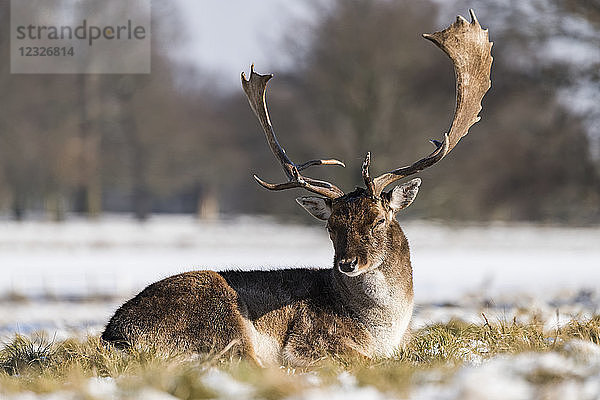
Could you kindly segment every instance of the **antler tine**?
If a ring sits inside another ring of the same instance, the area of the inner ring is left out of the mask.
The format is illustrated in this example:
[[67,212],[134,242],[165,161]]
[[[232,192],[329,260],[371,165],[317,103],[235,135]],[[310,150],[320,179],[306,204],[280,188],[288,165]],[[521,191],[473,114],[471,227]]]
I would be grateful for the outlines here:
[[298,171],[301,171],[308,168],[308,167],[322,165],[335,165],[345,167],[344,163],[336,159],[325,159],[321,160],[311,160],[297,166]]
[[343,196],[344,192],[331,183],[302,176],[299,172],[315,165],[336,165],[345,167],[344,163],[335,159],[311,160],[299,165],[296,164],[289,159],[276,137],[270,119],[267,108],[266,99],[266,89],[267,83],[273,76],[272,74],[264,75],[259,74],[254,71],[254,65],[252,65],[249,80],[243,71],[241,74],[242,85],[252,109],[259,120],[264,132],[269,146],[272,152],[281,165],[289,181],[281,184],[272,184],[264,181],[255,175],[253,176],[260,185],[270,190],[283,190],[293,188],[303,188],[309,191],[331,198],[335,198]]
[[456,106],[453,120],[449,132],[444,135],[443,141],[431,140],[437,149],[428,156],[411,165],[388,172],[374,179],[375,193],[378,197],[386,186],[398,180],[427,168],[444,158],[468,132],[469,128],[481,119],[478,115],[481,110],[481,101],[491,85],[490,78],[490,73],[492,61],[491,51],[492,43],[488,38],[488,31],[481,28],[472,8],[469,12],[472,19],[470,23],[461,16],[457,17],[456,21],[445,30],[431,34],[424,34],[423,37],[431,41],[447,54],[452,61],[454,67],[456,82]]
[[369,152],[368,151],[362,165],[362,176],[368,192],[371,196],[375,195],[375,188],[373,180],[370,176],[369,171],[371,157],[371,153]]

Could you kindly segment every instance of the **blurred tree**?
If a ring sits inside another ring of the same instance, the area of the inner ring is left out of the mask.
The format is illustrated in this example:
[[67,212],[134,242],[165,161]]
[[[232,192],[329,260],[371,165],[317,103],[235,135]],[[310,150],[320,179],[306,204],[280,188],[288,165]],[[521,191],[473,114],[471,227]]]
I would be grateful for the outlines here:
[[[67,149],[66,143],[72,132],[72,120],[68,115],[73,107],[74,93],[70,84],[71,78],[67,76],[60,76],[50,79],[43,75],[18,75],[10,73],[10,62],[4,62],[0,67],[0,86],[7,95],[0,99],[0,164],[6,184],[13,214],[18,219],[22,219],[27,208],[35,208],[45,210],[52,219],[62,219],[67,208],[66,190],[70,184],[70,171],[73,166],[68,164]],[[0,19],[3,29],[7,30],[10,26],[9,1],[1,1],[0,6]],[[10,60],[10,36],[6,30],[0,37],[0,52],[5,55],[4,60]]]
[[[61,219],[68,210],[96,216],[101,210],[132,212],[141,220],[155,212],[189,212],[207,218],[234,212],[289,215],[299,191],[272,194],[255,185],[252,172],[270,181],[281,181],[283,174],[266,145],[264,137],[241,89],[233,94],[219,93],[213,76],[173,61],[172,50],[183,39],[177,34],[178,14],[166,2],[153,4],[152,74],[148,75],[11,75],[9,62],[0,64],[0,88],[8,95],[0,99],[0,207],[9,208],[17,219],[28,210],[45,211],[51,218]],[[493,47],[492,89],[485,98],[482,119],[449,157],[432,169],[419,174],[425,179],[418,201],[406,211],[409,216],[463,220],[524,220],[587,223],[600,221],[600,181],[590,147],[594,113],[598,109],[565,89],[582,86],[593,94],[599,78],[586,63],[579,80],[573,62],[544,62],[534,49],[566,37],[597,47],[594,36],[599,24],[597,8],[581,0],[539,0],[544,18],[509,16],[527,12],[527,4],[516,2],[504,10],[503,2],[477,3],[479,19],[490,28]],[[322,17],[312,23],[289,27],[296,39],[283,42],[296,59],[294,71],[278,72],[269,89],[268,105],[278,138],[294,161],[333,156],[345,160],[347,169],[332,167],[311,170],[311,175],[336,181],[347,191],[360,184],[360,165],[367,151],[373,152],[373,174],[405,165],[432,151],[427,139],[440,137],[450,123],[454,106],[454,78],[450,62],[440,50],[419,36],[441,28],[448,24],[447,3],[374,0],[332,0],[316,13]],[[8,0],[0,0],[0,29],[9,30]],[[0,52],[9,60],[9,34],[0,35]],[[557,12],[569,14],[567,20],[552,15],[553,3]],[[585,115],[574,104],[593,106]],[[297,207],[295,217],[304,218],[304,213]],[[461,0],[454,0],[453,15]],[[559,22],[548,25],[543,18]],[[308,36],[296,35],[301,28]]]
[[[340,174],[345,187],[351,188],[350,182],[360,182],[359,168],[362,156],[368,149],[373,152],[375,172],[392,169],[416,160],[430,152],[425,139],[440,137],[452,116],[454,85],[451,64],[439,50],[419,37],[420,33],[442,28],[436,21],[436,5],[428,2],[354,0],[336,2],[314,28],[314,37],[300,57],[296,92],[304,93],[295,109],[304,114],[296,128],[289,125],[287,135],[312,141],[312,148],[343,156],[350,168]],[[558,101],[553,86],[542,83],[544,75],[535,78],[511,64],[512,40],[505,44],[494,36],[496,29],[492,27],[491,40],[498,40],[493,49],[492,88],[484,100],[483,119],[443,163],[421,174],[426,178],[418,201],[408,210],[408,214],[440,218],[481,220],[485,219],[588,222],[599,219],[598,176],[594,169],[584,125]],[[518,35],[526,27],[512,26],[503,28]]]
[[[68,210],[93,216],[102,211],[102,198],[106,197],[108,209],[133,210],[137,218],[144,219],[164,197],[175,198],[182,193],[193,193],[197,198],[191,210],[202,209],[205,215],[217,213],[217,177],[220,147],[209,143],[219,134],[221,122],[215,116],[210,100],[197,101],[207,97],[180,85],[191,73],[182,69],[170,58],[173,45],[182,38],[177,37],[178,16],[171,7],[158,4],[153,7],[153,22],[152,75],[10,75],[10,63],[1,64],[0,88],[11,95],[0,101],[0,183],[15,216],[21,219],[26,209],[46,209],[54,219],[61,219]],[[9,60],[9,1],[3,0],[0,4],[0,14],[6,34],[0,36],[0,48]],[[130,3],[123,3],[124,9],[113,9],[106,12],[135,14],[135,10],[128,9]],[[82,60],[83,68],[95,60]],[[215,166],[208,168],[203,156]],[[203,201],[203,197],[212,197],[211,201]]]
[[357,172],[367,151],[373,152],[374,171],[395,168],[399,162],[407,162],[418,151],[425,153],[432,150],[426,139],[439,136],[434,127],[448,121],[448,115],[438,110],[446,111],[450,102],[447,96],[452,72],[443,69],[446,65],[435,48],[421,38],[420,33],[433,25],[434,7],[427,3],[352,0],[348,2],[338,2],[315,29],[309,50],[299,64],[305,66],[300,72],[305,95],[323,133],[319,137],[333,144],[332,148],[348,162],[349,169],[343,174],[344,185],[351,186],[361,180]]

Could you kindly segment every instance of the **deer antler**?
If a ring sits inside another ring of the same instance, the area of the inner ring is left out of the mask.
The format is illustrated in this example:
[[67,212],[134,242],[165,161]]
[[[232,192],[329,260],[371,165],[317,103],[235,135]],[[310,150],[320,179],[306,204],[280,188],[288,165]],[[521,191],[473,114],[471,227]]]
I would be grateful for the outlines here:
[[431,41],[444,51],[453,62],[456,79],[456,106],[454,116],[449,133],[444,134],[442,141],[432,140],[436,148],[430,155],[410,165],[386,173],[370,181],[368,170],[370,159],[369,154],[363,165],[363,177],[367,185],[367,190],[371,190],[374,196],[379,196],[385,187],[398,180],[428,168],[445,157],[468,132],[469,128],[481,119],[478,115],[481,110],[481,101],[491,85],[490,78],[490,73],[492,61],[491,50],[492,44],[488,38],[488,31],[482,29],[473,11],[469,10],[471,18],[471,22],[466,21],[462,16],[458,16],[456,21],[445,30],[431,34],[424,34],[423,37]]
[[264,75],[259,74],[254,71],[254,65],[251,65],[250,79],[246,79],[244,71],[241,75],[242,81],[242,85],[252,109],[259,120],[265,134],[267,141],[272,152],[281,165],[289,181],[281,184],[273,184],[265,182],[254,174],[255,180],[262,186],[270,190],[283,190],[293,188],[303,188],[309,191],[331,198],[336,198],[344,195],[344,192],[331,183],[303,176],[299,172],[312,166],[321,165],[337,165],[345,167],[344,163],[335,159],[311,160],[298,165],[290,160],[276,138],[269,116],[266,103],[266,89],[267,83],[273,76],[272,74]]

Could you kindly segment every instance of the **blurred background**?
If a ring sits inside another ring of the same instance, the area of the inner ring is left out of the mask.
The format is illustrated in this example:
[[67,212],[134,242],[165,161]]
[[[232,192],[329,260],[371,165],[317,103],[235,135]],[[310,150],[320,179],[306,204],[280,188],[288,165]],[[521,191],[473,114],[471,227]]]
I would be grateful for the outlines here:
[[486,296],[511,289],[546,298],[548,315],[553,316],[555,304],[574,304],[597,310],[600,253],[600,2],[589,0],[429,0],[193,1],[152,1],[152,73],[148,75],[19,75],[10,73],[9,0],[0,0],[0,180],[0,335],[44,329],[51,331],[91,329],[96,334],[119,303],[151,282],[170,274],[195,268],[259,268],[281,266],[330,266],[333,254],[325,230],[293,202],[302,191],[269,192],[256,185],[252,173],[275,183],[285,179],[241,90],[240,73],[254,63],[259,73],[275,73],[268,92],[269,111],[278,137],[293,161],[333,157],[346,161],[347,168],[327,167],[311,169],[311,176],[333,181],[346,192],[361,184],[360,166],[366,152],[371,150],[373,175],[414,162],[433,150],[427,139],[438,138],[450,127],[455,101],[454,76],[450,60],[420,34],[441,30],[472,7],[493,42],[492,88],[484,98],[480,121],[444,161],[419,175],[424,179],[417,201],[399,217],[411,243],[417,302],[457,300],[475,292],[480,300],[464,303],[494,305]]
[[153,3],[152,71],[150,75],[11,75],[9,68],[9,1],[0,1],[1,50],[4,54],[0,76],[0,213],[4,218],[63,220],[72,215],[94,218],[106,213],[128,213],[143,221],[157,213],[192,214],[204,219],[240,214],[266,214],[311,221],[291,200],[299,193],[269,193],[258,187],[252,178],[253,172],[267,180],[280,181],[284,176],[268,149],[262,133],[241,89],[239,74],[254,62],[258,72],[276,74],[267,97],[275,130],[291,158],[299,162],[312,158],[335,157],[346,161],[347,169],[328,167],[312,173],[333,180],[348,192],[361,183],[359,169],[366,151],[373,152],[373,174],[408,164],[431,151],[430,138],[439,138],[451,122],[454,104],[454,79],[451,63],[440,50],[420,37],[422,33],[443,29],[459,14],[468,15],[468,7],[474,8],[483,26],[489,28],[493,47],[492,89],[484,99],[482,119],[445,162],[422,174],[424,181],[419,199],[407,212],[409,217],[475,221],[532,221],[585,225],[600,222],[600,4],[590,0],[469,1],[393,1],[373,0],[288,2],[277,0],[255,2],[179,1]]

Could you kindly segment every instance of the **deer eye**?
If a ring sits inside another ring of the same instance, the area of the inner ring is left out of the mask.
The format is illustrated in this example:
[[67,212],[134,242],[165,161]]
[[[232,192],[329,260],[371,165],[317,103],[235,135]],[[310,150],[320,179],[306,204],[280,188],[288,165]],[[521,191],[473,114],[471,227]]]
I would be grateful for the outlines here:
[[373,231],[384,224],[385,220],[385,218],[379,218],[374,224],[372,228],[372,232]]

